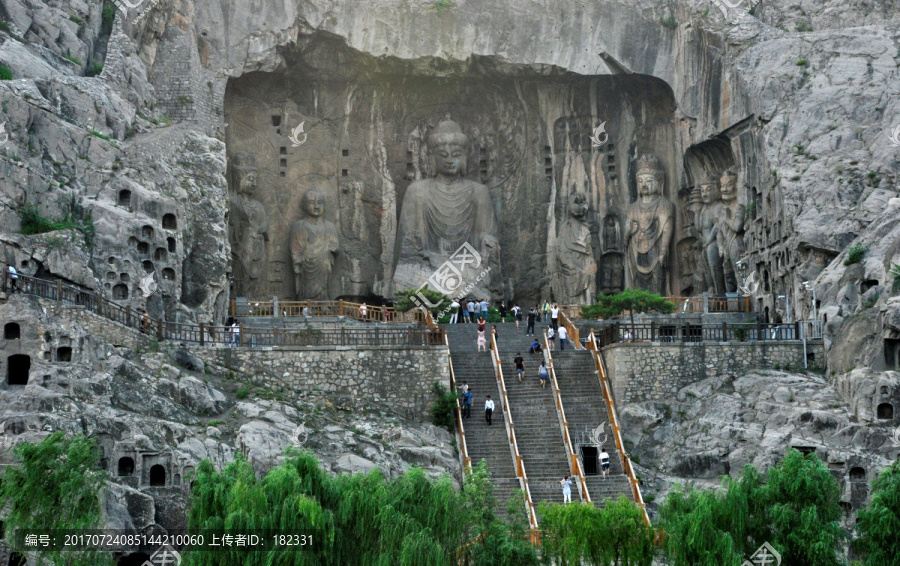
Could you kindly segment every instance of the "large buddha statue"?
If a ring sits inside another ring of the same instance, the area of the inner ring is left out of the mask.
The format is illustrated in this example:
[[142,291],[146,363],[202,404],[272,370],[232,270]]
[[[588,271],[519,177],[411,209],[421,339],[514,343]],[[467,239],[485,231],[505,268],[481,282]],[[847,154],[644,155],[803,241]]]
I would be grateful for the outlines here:
[[295,280],[295,288],[298,300],[328,300],[332,298],[328,294],[328,282],[339,247],[338,232],[335,224],[323,218],[325,210],[325,197],[319,190],[311,189],[305,193],[302,204],[306,217],[294,223],[291,232],[290,247]]
[[665,183],[665,172],[656,156],[647,154],[640,157],[637,163],[636,179],[638,192],[638,199],[629,206],[627,216],[626,244],[627,250],[626,287],[644,289],[663,295],[667,295],[667,281],[666,276],[669,248],[674,226],[674,206],[663,194]]
[[708,171],[705,178],[701,183],[700,189],[703,205],[699,215],[698,230],[700,237],[702,249],[701,263],[708,292],[720,295],[726,293],[723,265],[718,242],[719,222],[724,213],[724,206],[721,201],[721,196],[719,186],[720,177],[717,171]]
[[561,302],[568,304],[588,304],[594,301],[597,265],[593,253],[591,233],[586,221],[589,207],[584,193],[572,193],[569,198],[569,216],[561,227],[557,241],[557,272],[559,283],[554,295]]
[[[438,124],[427,138],[428,147],[434,162],[435,177],[415,181],[408,187],[402,202],[398,228],[398,258],[393,277],[393,290],[417,289],[428,282],[431,288],[452,293],[469,285],[474,285],[468,294],[480,298],[492,298],[490,279],[499,277],[499,246],[497,235],[497,222],[487,186],[465,178],[469,140],[457,123],[447,119]],[[471,259],[450,261],[451,257],[467,243],[464,253],[472,249],[482,256],[480,262]],[[444,286],[432,284],[438,279],[453,282]],[[479,274],[489,266],[493,269],[478,281]],[[448,272],[458,270],[450,277]]]
[[744,252],[744,244],[743,239],[745,215],[744,207],[738,203],[737,194],[737,173],[732,169],[728,169],[721,175],[721,199],[723,207],[723,214],[719,221],[717,240],[718,249],[723,262],[723,267],[727,291],[737,291],[737,286],[740,279],[740,273],[737,264]]
[[239,150],[234,156],[231,163],[232,192],[230,202],[229,238],[232,247],[234,275],[238,285],[237,293],[258,297],[266,290],[261,288],[262,282],[261,277],[266,259],[266,248],[268,240],[268,216],[262,203],[256,200],[257,180],[258,171],[255,159],[248,153]]

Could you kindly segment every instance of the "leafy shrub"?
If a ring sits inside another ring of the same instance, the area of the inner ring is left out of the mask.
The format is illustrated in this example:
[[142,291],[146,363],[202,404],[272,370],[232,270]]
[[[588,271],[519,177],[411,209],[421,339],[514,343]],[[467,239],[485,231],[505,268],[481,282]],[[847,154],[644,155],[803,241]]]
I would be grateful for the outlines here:
[[32,235],[62,230],[73,229],[82,233],[85,239],[85,243],[88,247],[92,246],[95,230],[91,211],[86,211],[72,202],[62,221],[53,221],[42,216],[35,205],[29,203],[19,211],[21,223],[21,233],[25,235]]
[[70,15],[70,20],[80,26],[83,25],[83,21],[79,16],[75,15]]
[[449,307],[450,301],[449,297],[438,291],[426,287],[419,290],[410,289],[399,291],[396,295],[397,297],[394,302],[394,308],[399,312],[405,312],[418,307],[421,300],[415,296],[419,293],[424,296],[427,302],[435,306],[431,307],[423,303],[422,306],[428,307],[432,315],[436,315],[440,312]]
[[12,72],[8,67],[4,65],[0,65],[0,80],[12,80],[13,76]]
[[89,134],[105,141],[110,141],[110,137],[96,130],[91,130]]
[[456,409],[457,397],[456,393],[448,388],[443,387],[439,382],[435,382],[432,387],[432,391],[436,398],[431,407],[432,423],[436,426],[445,428],[452,434],[454,430],[455,422],[453,411]]
[[436,0],[433,5],[433,7],[437,12],[439,16],[446,10],[452,8],[454,4],[451,0]]
[[805,58],[801,58],[797,60],[796,65],[799,66],[807,66],[808,64],[808,60]]
[[670,29],[676,29],[678,25],[677,21],[674,17],[670,16],[669,17],[661,18],[659,21],[660,24]]
[[65,56],[65,60],[66,59],[79,67],[82,66],[82,63],[78,58],[70,54]]
[[102,11],[101,28],[101,32],[106,35],[111,34],[114,22],[116,9],[115,6],[112,2],[106,2],[103,7]]
[[861,262],[868,251],[868,246],[862,243],[858,243],[853,245],[849,248],[847,256],[844,261],[844,265],[847,266]]
[[878,477],[873,484],[871,501],[858,513],[857,528],[861,536],[853,544],[853,549],[863,556],[862,564],[866,566],[875,566],[891,564],[900,556],[900,539],[897,535],[900,530],[900,460],[897,460]]
[[85,72],[85,76],[90,77],[97,76],[101,74],[103,69],[103,64],[98,61],[93,61],[88,67]]
[[249,394],[249,389],[245,386],[237,390],[236,395],[237,399],[245,399]]

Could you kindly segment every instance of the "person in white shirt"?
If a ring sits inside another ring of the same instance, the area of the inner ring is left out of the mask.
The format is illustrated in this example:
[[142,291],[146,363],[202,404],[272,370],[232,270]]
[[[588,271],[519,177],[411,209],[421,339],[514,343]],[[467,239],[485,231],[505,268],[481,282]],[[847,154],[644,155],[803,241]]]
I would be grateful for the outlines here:
[[469,318],[472,323],[476,322],[475,313],[475,303],[471,300],[470,299],[466,306],[467,310],[469,314]]
[[236,321],[231,325],[231,346],[236,348],[240,341],[240,328]]
[[571,492],[572,480],[567,475],[561,482],[564,500],[564,504],[571,503]]
[[458,322],[458,318],[460,305],[454,298],[450,305],[451,315],[449,323],[451,324],[455,324]]
[[607,478],[608,473],[610,465],[610,459],[609,455],[605,450],[601,449],[601,452],[599,456],[603,478]]
[[10,281],[10,290],[13,291],[18,290],[18,274],[16,269],[13,265],[8,263],[8,267],[7,270]]
[[548,326],[547,335],[549,350],[553,352],[554,348],[556,338],[556,334],[552,325]]
[[559,308],[557,303],[553,303],[550,309],[550,316],[551,320],[550,322],[555,331],[558,329],[558,324]]
[[485,403],[485,416],[488,427],[492,424],[492,415],[494,408],[494,402],[491,400],[490,395],[487,395]]
[[359,314],[360,320],[365,321],[366,321],[367,317],[367,307],[365,303],[362,303],[360,307],[359,308]]
[[558,331],[560,343],[560,349],[565,351],[565,346],[567,342],[567,330],[565,326],[560,326]]

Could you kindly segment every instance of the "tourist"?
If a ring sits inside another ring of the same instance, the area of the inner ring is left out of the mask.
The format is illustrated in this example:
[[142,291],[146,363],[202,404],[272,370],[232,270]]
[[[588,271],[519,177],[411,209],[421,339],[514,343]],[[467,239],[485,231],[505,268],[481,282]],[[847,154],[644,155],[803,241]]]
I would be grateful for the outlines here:
[[537,317],[537,313],[536,313],[534,308],[531,308],[527,316],[527,321],[526,336],[530,334],[530,335],[534,336],[535,326],[535,322]]
[[623,337],[624,341],[629,341],[629,343],[632,339],[632,335],[630,331],[631,330],[626,330]]
[[10,292],[17,291],[18,289],[18,274],[16,268],[12,264],[8,263],[7,266],[7,270],[8,276],[10,280]]
[[524,372],[524,359],[518,351],[514,359],[514,363],[516,370],[519,382],[523,382]]
[[513,308],[513,313],[517,329],[520,329],[520,323],[522,320],[522,310],[520,306],[516,305]]
[[499,339],[499,333],[496,325],[492,325],[492,335],[494,339]]
[[540,353],[541,351],[541,346],[537,339],[535,338],[532,343],[530,347],[530,354]]
[[146,309],[142,309],[140,318],[141,328],[141,332],[146,334],[150,334],[150,330],[151,320],[149,314]]
[[605,450],[601,448],[601,452],[599,456],[603,478],[606,479],[608,475],[610,466],[610,461],[609,454]]
[[240,340],[240,328],[236,321],[232,323],[230,330],[231,330],[231,347],[236,347]]
[[487,395],[485,403],[485,416],[488,427],[492,424],[492,415],[494,408],[494,403],[491,399],[490,395]]
[[469,306],[465,303],[465,299],[461,307],[462,312],[463,316],[463,323],[467,323],[471,322],[470,317],[470,310]]
[[487,351],[486,346],[486,342],[485,331],[483,326],[479,326],[477,341],[477,352],[482,351]]
[[570,476],[565,476],[561,481],[563,496],[565,505],[571,503],[571,488],[572,482],[569,477]]
[[463,395],[463,418],[469,418],[474,395],[471,389],[468,389]]
[[451,315],[449,323],[452,324],[456,324],[458,321],[458,317],[460,305],[454,298],[450,305],[450,309]]
[[486,320],[489,318],[489,308],[488,303],[486,299],[482,299],[480,303],[480,307],[481,313],[482,318]]
[[505,322],[507,311],[504,300],[503,302],[502,300],[500,303],[499,310],[498,308],[500,319],[500,323]]
[[466,381],[465,380],[460,388],[460,390],[463,395],[469,391],[469,386]]
[[544,301],[543,308],[543,313],[544,317],[542,322],[548,322],[548,317],[550,313],[551,309],[551,305],[550,305],[549,301]]
[[362,303],[360,307],[359,308],[359,317],[362,321],[366,322],[367,320],[367,308],[366,303]]
[[542,361],[539,370],[539,374],[540,382],[543,389],[549,380],[549,371],[547,367],[546,367],[546,361]]
[[478,322],[478,331],[480,332],[484,332],[486,328],[486,323],[484,318],[479,317]]
[[547,337],[548,341],[548,347],[550,351],[554,350],[556,335],[552,326],[553,325],[548,325]]
[[568,336],[566,327],[564,326],[560,326],[558,332],[560,344],[560,350],[563,351],[565,350],[565,346],[568,340]]
[[554,329],[554,330],[558,330],[558,325],[559,309],[558,304],[554,302],[550,310],[550,322]]

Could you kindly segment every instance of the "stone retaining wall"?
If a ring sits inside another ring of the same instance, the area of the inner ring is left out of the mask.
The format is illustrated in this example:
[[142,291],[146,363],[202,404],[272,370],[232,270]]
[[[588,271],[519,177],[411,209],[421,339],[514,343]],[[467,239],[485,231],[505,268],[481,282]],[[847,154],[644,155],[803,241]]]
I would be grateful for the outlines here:
[[[602,352],[613,388],[616,401],[620,403],[631,403],[647,401],[665,401],[683,387],[707,378],[723,374],[740,375],[755,369],[803,368],[803,343],[798,341],[785,342],[679,343],[671,344],[643,342],[639,343],[617,343],[603,348]],[[823,366],[825,362],[824,347],[820,340],[807,343],[807,353],[810,357],[810,367]]]
[[188,348],[191,353],[209,363],[221,366],[252,377],[255,382],[317,397],[323,397],[337,405],[360,410],[372,409],[396,413],[415,420],[424,421],[430,420],[430,408],[434,399],[432,388],[436,381],[449,388],[449,350],[445,347],[416,347],[412,346],[368,348],[352,347],[327,347],[290,350],[268,348],[250,349],[197,347]]

